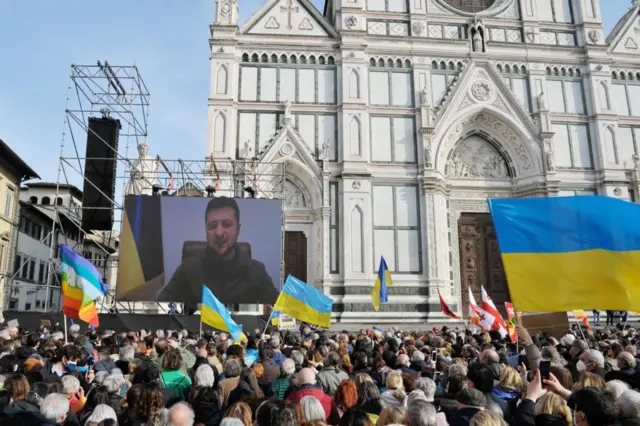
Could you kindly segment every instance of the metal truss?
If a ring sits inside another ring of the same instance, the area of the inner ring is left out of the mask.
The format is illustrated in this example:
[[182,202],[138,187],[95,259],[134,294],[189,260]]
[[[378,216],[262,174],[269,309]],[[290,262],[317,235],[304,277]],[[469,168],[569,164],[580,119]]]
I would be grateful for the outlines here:
[[[150,94],[136,66],[112,66],[106,61],[91,65],[72,65],[71,69],[61,146],[55,199],[62,195],[68,195],[70,186],[82,190],[85,185],[90,185],[108,200],[109,207],[114,213],[114,225],[112,231],[94,231],[82,228],[81,217],[99,208],[80,204],[67,204],[47,206],[53,220],[52,234],[55,238],[50,250],[49,271],[47,295],[61,286],[61,271],[56,244],[65,244],[81,255],[90,243],[104,254],[99,269],[105,278],[118,265],[117,252],[122,221],[124,191],[137,161],[137,147],[147,139]],[[158,154],[154,160],[160,164],[153,183],[153,193],[158,196],[222,196],[284,199],[285,163],[260,163],[254,159],[233,160],[210,157],[199,160],[165,159]],[[85,154],[89,127],[89,117],[106,116],[119,120],[122,126],[119,136],[119,143],[114,155],[116,160],[115,197],[109,197],[85,177],[84,167],[87,160],[104,160],[100,158],[87,158]],[[141,313],[166,313],[166,308],[156,302],[125,302],[116,300],[114,283],[107,282],[110,290],[97,304],[100,312]],[[14,275],[7,288],[7,301],[14,292]],[[43,311],[55,309],[47,298]]]

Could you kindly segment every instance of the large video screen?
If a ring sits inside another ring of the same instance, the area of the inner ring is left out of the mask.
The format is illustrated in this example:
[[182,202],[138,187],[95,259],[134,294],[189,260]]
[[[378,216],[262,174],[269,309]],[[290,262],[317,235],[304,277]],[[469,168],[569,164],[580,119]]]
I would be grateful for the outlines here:
[[127,301],[157,301],[195,304],[201,302],[202,285],[206,285],[223,304],[274,304],[281,288],[282,241],[282,200],[159,196],[126,196],[125,201],[120,246],[116,299]]

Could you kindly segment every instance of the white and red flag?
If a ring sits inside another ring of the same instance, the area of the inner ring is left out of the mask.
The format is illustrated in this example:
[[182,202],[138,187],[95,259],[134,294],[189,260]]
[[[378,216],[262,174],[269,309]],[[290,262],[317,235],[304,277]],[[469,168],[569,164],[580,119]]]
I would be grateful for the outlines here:
[[471,323],[475,325],[479,326],[479,319],[478,306],[476,302],[470,287],[468,287],[469,295],[468,304],[469,302],[469,318]]
[[503,337],[508,335],[506,324],[504,320],[489,296],[485,290],[483,286],[481,287],[482,295],[482,303],[481,308],[488,313],[495,319],[492,325],[488,330],[498,330]]

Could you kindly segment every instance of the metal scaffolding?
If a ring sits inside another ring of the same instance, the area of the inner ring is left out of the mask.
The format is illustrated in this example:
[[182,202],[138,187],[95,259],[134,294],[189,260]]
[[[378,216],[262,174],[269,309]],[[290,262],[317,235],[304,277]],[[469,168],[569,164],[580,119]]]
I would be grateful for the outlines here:
[[[91,185],[105,197],[114,213],[114,223],[112,231],[92,231],[82,227],[82,216],[98,208],[85,205],[81,201],[35,207],[49,215],[53,222],[53,229],[46,238],[51,238],[47,285],[38,286],[47,288],[43,311],[61,310],[62,302],[53,303],[52,297],[61,297],[61,274],[58,245],[63,243],[82,255],[90,244],[101,254],[101,260],[94,263],[105,279],[110,292],[97,303],[101,312],[167,312],[163,306],[154,302],[128,302],[115,300],[116,274],[118,263],[118,248],[125,188],[131,177],[134,165],[138,161],[137,148],[148,137],[149,92],[136,66],[112,66],[106,61],[91,65],[72,65],[69,83],[61,145],[55,200],[77,187],[79,193],[86,184]],[[160,165],[154,178],[153,194],[159,196],[193,196],[208,197],[220,195],[241,198],[284,198],[285,163],[265,163],[252,159],[233,160],[210,157],[197,160],[165,159],[158,155],[154,159]],[[89,118],[104,116],[119,120],[122,126],[119,136],[119,144],[114,153],[116,161],[115,185],[116,193],[114,197],[108,197],[86,178],[84,169],[86,160],[102,160],[98,158],[86,158],[86,149]],[[7,301],[14,295],[15,274],[7,287]]]

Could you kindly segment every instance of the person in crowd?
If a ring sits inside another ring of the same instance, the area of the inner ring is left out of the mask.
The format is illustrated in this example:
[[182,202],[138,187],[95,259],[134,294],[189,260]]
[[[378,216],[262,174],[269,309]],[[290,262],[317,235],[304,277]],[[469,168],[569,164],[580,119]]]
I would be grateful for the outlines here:
[[236,418],[242,421],[243,426],[252,426],[252,411],[250,407],[247,403],[242,402],[238,402],[230,406],[225,413],[225,418],[230,417]]
[[344,380],[339,385],[334,396],[334,400],[336,404],[341,415],[356,404],[358,400],[358,396],[357,389],[355,382],[351,380]]
[[70,408],[69,400],[67,396],[59,393],[53,393],[43,399],[40,409],[40,414],[44,420],[41,425],[53,426],[54,425],[62,425],[65,421]]
[[330,396],[334,396],[340,383],[345,380],[349,379],[348,374],[340,368],[340,355],[336,352],[330,352],[327,356],[325,366],[317,375],[318,384],[322,387],[323,391]]
[[280,400],[284,399],[285,395],[287,391],[291,386],[293,377],[296,371],[296,367],[295,363],[292,359],[288,358],[283,361],[281,368],[281,373],[280,377],[271,382],[269,392],[272,395],[276,398]]
[[380,399],[383,407],[395,406],[405,408],[407,403],[407,395],[405,392],[401,373],[397,371],[387,374],[386,385],[386,390],[381,394]]
[[162,366],[163,370],[160,377],[162,388],[173,391],[177,397],[182,401],[186,401],[188,394],[188,390],[192,384],[189,376],[183,373],[181,368],[183,363],[183,358],[179,350],[172,348],[167,351],[163,356],[163,361]]
[[251,368],[244,368],[241,372],[238,384],[234,390],[232,390],[227,401],[228,406],[238,402],[248,402],[252,400],[261,400],[264,398],[264,394],[258,383],[258,380],[254,370]]
[[340,418],[337,406],[331,397],[328,395],[317,385],[316,374],[314,370],[310,368],[303,368],[299,373],[297,377],[297,384],[293,388],[292,392],[286,397],[285,402],[299,402],[304,396],[314,396],[321,404],[325,413],[325,419],[328,424],[333,425],[337,425]]
[[234,359],[229,359],[224,366],[224,379],[219,384],[220,389],[222,401],[226,407],[228,400],[231,391],[237,387],[240,379],[240,375],[242,371],[241,366],[238,360]]

